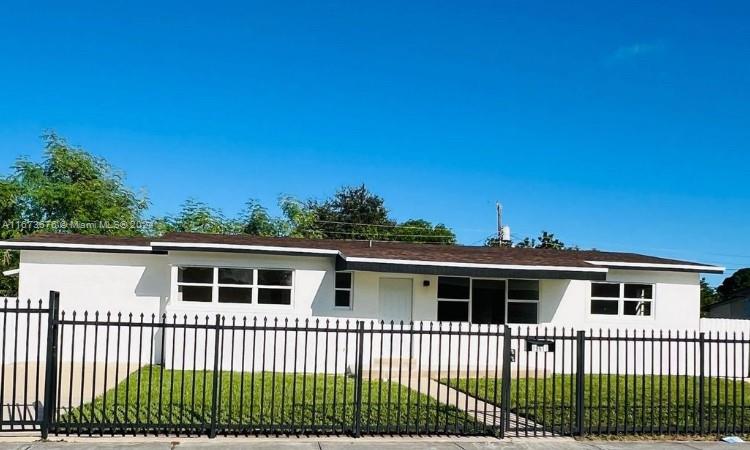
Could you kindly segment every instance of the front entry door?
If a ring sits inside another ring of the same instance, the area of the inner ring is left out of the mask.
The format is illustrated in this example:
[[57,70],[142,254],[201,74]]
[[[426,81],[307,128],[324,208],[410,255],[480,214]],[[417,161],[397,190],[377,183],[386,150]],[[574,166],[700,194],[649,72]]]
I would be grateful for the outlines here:
[[398,322],[402,320],[406,322],[412,321],[412,280],[400,278],[381,278],[379,281],[379,317],[386,322],[393,321]]
[[505,323],[505,286],[506,281],[502,280],[476,279],[472,279],[472,323],[481,324],[501,324]]

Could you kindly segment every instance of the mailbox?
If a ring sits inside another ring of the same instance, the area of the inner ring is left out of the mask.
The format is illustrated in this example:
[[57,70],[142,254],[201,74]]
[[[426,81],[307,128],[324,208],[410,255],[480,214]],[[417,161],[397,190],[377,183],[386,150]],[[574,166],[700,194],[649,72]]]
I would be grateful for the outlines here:
[[535,351],[538,352],[555,352],[555,342],[550,340],[546,340],[534,338],[526,338],[526,351],[529,352]]

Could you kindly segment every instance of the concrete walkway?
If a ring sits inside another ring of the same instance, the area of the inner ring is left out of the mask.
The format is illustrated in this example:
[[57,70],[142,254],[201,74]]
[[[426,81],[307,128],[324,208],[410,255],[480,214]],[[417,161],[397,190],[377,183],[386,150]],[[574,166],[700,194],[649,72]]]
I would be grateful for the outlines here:
[[[457,408],[479,421],[491,426],[500,426],[502,419],[502,410],[497,406],[474,397],[427,377],[419,379],[412,379],[409,383],[410,387],[441,402]],[[509,429],[523,431],[528,430],[530,434],[534,429],[541,435],[554,436],[551,432],[543,430],[542,426],[530,420],[520,417],[513,413],[509,413]]]
[[0,450],[44,449],[53,450],[99,448],[106,449],[161,450],[176,449],[180,450],[217,448],[232,449],[305,450],[362,450],[385,449],[393,450],[407,448],[411,450],[495,450],[508,449],[541,450],[555,449],[564,450],[640,450],[663,449],[683,450],[750,449],[750,444],[728,444],[720,442],[620,441],[576,441],[569,439],[547,438],[543,439],[487,440],[455,438],[434,439],[418,438],[363,438],[359,439],[345,438],[219,438],[212,440],[201,438],[186,439],[180,438],[82,438],[66,441],[54,441],[46,442],[13,440],[0,437]]

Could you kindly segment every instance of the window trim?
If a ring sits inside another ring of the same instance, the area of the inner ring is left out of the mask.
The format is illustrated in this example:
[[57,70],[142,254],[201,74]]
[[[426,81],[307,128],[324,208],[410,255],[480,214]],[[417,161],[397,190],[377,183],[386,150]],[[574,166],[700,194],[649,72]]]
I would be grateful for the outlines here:
[[[251,306],[264,308],[289,310],[294,308],[295,304],[296,276],[296,270],[291,268],[269,267],[254,267],[226,264],[189,264],[172,264],[172,290],[174,302],[184,307],[188,306],[202,308],[214,307],[233,308]],[[213,283],[201,283],[179,282],[179,269],[184,267],[199,268],[208,268],[213,270]],[[211,302],[194,302],[178,299],[179,286],[189,286],[212,287]],[[252,284],[241,284],[219,283],[219,269],[240,269],[253,270]],[[259,285],[259,270],[287,271],[292,273],[291,285],[287,286]],[[219,302],[219,291],[222,287],[252,289],[251,299],[250,303],[234,302]],[[259,303],[259,289],[282,289],[290,291],[290,304]]]
[[[469,285],[469,295],[468,299],[445,299],[441,298],[436,295],[437,302],[468,302],[468,316],[467,321],[453,321],[459,323],[467,323],[472,324],[473,290],[474,280],[492,280],[505,282],[505,295],[504,316],[506,325],[539,325],[540,309],[541,298],[543,297],[542,290],[542,284],[540,279],[528,278],[504,278],[482,277],[460,276],[444,276],[453,278],[468,278],[470,282]],[[535,324],[511,322],[508,321],[508,306],[510,302],[517,303],[533,303],[537,304],[536,313],[536,319]],[[517,300],[509,298],[509,285],[511,280],[517,280],[534,281],[538,282],[538,289],[539,295],[537,300]],[[437,291],[440,278],[443,276],[437,276],[436,285],[436,290]],[[436,305],[436,313],[437,311],[437,303]]]
[[[353,310],[354,296],[354,271],[334,271],[334,289],[333,310]],[[336,275],[339,273],[350,273],[350,288],[340,288],[336,287]],[[337,291],[349,291],[349,306],[337,306],[336,303],[335,295]]]
[[[438,310],[439,312],[438,303],[441,302],[468,303],[467,314],[467,321],[446,321],[450,323],[471,323],[472,311],[472,291],[473,283],[471,277],[459,276],[447,276],[437,276],[436,283],[436,303],[435,308],[437,321],[440,321],[437,316]],[[440,298],[438,294],[440,290],[439,288],[440,278],[468,278],[469,280],[468,299]]]
[[[541,280],[537,279],[514,278],[512,279],[506,279],[506,290],[505,295],[506,299],[505,304],[505,323],[511,325],[539,325],[539,312],[542,295],[542,285]],[[537,305],[535,322],[533,324],[525,323],[509,322],[508,317],[508,307],[510,302],[515,303],[533,303]],[[510,292],[510,281],[512,280],[537,281],[538,285],[538,298],[535,300],[527,300],[511,299],[509,294]]]
[[[655,314],[655,303],[657,295],[657,287],[656,283],[627,281],[611,281],[592,281],[588,292],[587,317],[595,318],[600,320],[609,318],[618,320],[627,319],[642,321],[654,320]],[[644,285],[651,286],[652,299],[639,299],[625,298],[625,285]],[[651,311],[651,315],[635,315],[625,314],[625,302],[639,300],[650,303]],[[596,297],[592,295],[593,284],[614,284],[619,286],[619,293],[618,297]],[[618,308],[617,314],[601,314],[591,312],[592,304],[593,300],[617,302]]]

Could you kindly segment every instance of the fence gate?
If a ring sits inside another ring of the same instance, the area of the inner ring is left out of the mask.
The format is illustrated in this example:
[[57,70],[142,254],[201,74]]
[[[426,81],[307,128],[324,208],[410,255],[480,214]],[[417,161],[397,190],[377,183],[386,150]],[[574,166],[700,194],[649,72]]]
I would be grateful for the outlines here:
[[41,430],[42,422],[46,361],[45,357],[47,332],[49,324],[50,307],[42,302],[20,301],[15,298],[3,298],[0,304],[0,352],[2,364],[0,366],[0,432]]
[[583,386],[585,343],[583,332],[576,332],[572,330],[541,330],[529,328],[523,329],[514,329],[510,339],[510,364],[505,364],[503,378],[510,381],[506,384],[503,400],[503,409],[506,414],[506,434],[514,437],[537,436],[559,436],[580,434],[583,422]]

